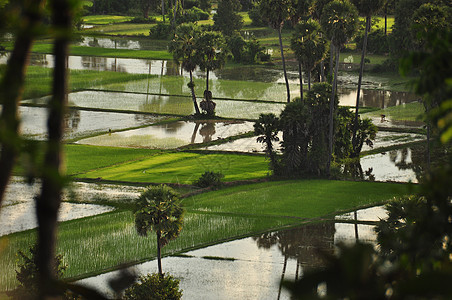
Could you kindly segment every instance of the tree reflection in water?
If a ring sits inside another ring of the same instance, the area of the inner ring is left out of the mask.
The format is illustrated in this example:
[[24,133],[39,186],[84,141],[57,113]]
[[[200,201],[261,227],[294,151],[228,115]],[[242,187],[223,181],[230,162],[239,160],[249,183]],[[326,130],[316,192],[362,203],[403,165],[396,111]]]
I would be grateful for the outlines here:
[[[297,260],[296,266],[295,279],[297,280],[300,274],[300,266],[304,271],[317,268],[325,263],[320,253],[328,253],[332,254],[334,251],[334,241],[335,227],[333,222],[321,222],[323,223],[308,224],[301,227],[297,228],[274,232],[266,233],[254,238],[259,248],[269,249],[274,246],[278,247],[284,257],[283,268],[281,278],[283,282],[286,271],[288,258]],[[278,293],[279,300],[281,293],[281,284]]]

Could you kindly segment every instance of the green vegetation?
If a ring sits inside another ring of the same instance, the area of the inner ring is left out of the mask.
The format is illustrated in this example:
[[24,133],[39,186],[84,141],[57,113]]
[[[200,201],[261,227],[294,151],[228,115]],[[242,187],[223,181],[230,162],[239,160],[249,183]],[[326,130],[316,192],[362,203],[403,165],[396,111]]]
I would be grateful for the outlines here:
[[88,178],[96,178],[101,177],[107,180],[127,181],[132,182],[163,183],[173,183],[190,184],[201,176],[206,171],[222,172],[225,176],[224,181],[228,182],[232,181],[265,178],[268,172],[265,157],[261,156],[242,155],[232,154],[204,154],[181,152],[179,153],[166,153],[141,160],[97,170],[79,175],[79,177]]
[[104,25],[108,24],[121,23],[129,21],[133,19],[133,17],[127,16],[104,15],[103,15],[91,15],[87,16],[83,16],[83,21],[85,24],[96,25]]
[[226,213],[268,216],[281,216],[301,218],[312,218],[319,217],[355,207],[381,203],[394,197],[408,193],[407,185],[401,184],[323,180],[299,180],[297,181],[282,181],[259,183],[252,186],[238,186],[184,199],[183,203],[189,211],[203,211],[219,213]]
[[67,174],[73,176],[93,170],[126,162],[141,159],[150,156],[162,151],[158,150],[140,149],[106,147],[70,144],[66,144],[64,149],[66,157]]

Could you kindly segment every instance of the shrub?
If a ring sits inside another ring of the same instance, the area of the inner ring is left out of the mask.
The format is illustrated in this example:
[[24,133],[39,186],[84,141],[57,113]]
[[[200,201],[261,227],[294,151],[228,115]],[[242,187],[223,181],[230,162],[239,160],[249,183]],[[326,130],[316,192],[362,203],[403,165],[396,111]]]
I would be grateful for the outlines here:
[[189,9],[184,11],[184,13],[182,17],[182,21],[183,23],[188,22],[195,22],[201,20],[208,20],[210,16],[211,15],[207,12],[206,12],[195,6]]
[[194,182],[194,186],[195,185],[202,188],[209,187],[217,187],[221,185],[221,180],[224,176],[223,174],[219,172],[207,171],[202,174],[198,180]]
[[157,273],[149,274],[145,276],[141,276],[138,282],[134,283],[134,284],[125,290],[123,299],[128,300],[138,300],[142,299],[151,300],[176,300],[181,299],[182,295],[182,290],[179,289],[180,280],[174,278],[168,274],[164,274],[161,276]]
[[[7,294],[14,299],[36,299],[39,293],[38,282],[39,271],[37,263],[38,263],[37,252],[37,243],[29,248],[28,253],[19,250],[17,254],[23,262],[18,265],[18,270],[16,270],[16,278],[19,283],[19,287],[14,291]],[[67,267],[67,266],[62,263],[63,257],[62,255],[56,255],[54,259],[55,273],[57,278],[61,278]],[[77,297],[68,291],[63,295],[62,299],[77,299]]]
[[[371,32],[368,35],[368,40],[367,51],[368,53],[379,54],[384,54],[389,52],[389,48],[388,39],[383,30],[379,29]],[[355,39],[357,49],[362,49],[364,35],[358,35]]]
[[172,33],[172,28],[170,24],[158,23],[158,24],[150,29],[150,37],[153,39],[169,39]]
[[152,17],[146,18],[141,16],[139,17],[135,17],[127,23],[149,24],[153,24],[156,23],[156,19]]
[[268,26],[267,22],[264,21],[260,13],[259,14],[259,10],[258,6],[256,6],[250,10],[249,13],[248,13],[251,20],[251,25],[253,26],[257,26],[261,27],[264,26]]

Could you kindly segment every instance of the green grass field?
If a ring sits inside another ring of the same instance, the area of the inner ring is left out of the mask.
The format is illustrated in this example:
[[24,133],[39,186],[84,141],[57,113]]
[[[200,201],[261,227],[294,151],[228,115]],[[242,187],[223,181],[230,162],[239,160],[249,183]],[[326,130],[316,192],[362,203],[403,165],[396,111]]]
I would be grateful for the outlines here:
[[407,185],[383,183],[324,180],[305,180],[301,181],[281,181],[260,183],[253,185],[251,190],[248,186],[237,186],[229,189],[221,190],[184,199],[184,204],[191,210],[198,210],[217,213],[224,212],[239,214],[245,213],[250,215],[273,216],[284,216],[302,218],[313,218],[359,206],[363,206],[386,201],[393,197],[408,193]]
[[134,18],[129,16],[124,16],[104,15],[91,15],[87,16],[83,16],[83,21],[85,24],[94,25],[104,25],[108,24],[121,23],[129,21]]
[[234,154],[204,154],[181,152],[179,153],[166,153],[139,160],[132,162],[93,171],[78,175],[78,177],[87,178],[101,178],[107,180],[134,182],[157,183],[171,183],[190,184],[197,179],[206,171],[222,172],[225,176],[224,181],[248,180],[252,179],[265,178],[268,173],[268,163],[263,156],[238,155]]
[[160,150],[141,149],[123,148],[106,147],[70,144],[69,144],[64,146],[64,149],[66,156],[67,175],[75,175],[89,171],[114,165],[125,162],[138,160],[155,154],[161,152]]

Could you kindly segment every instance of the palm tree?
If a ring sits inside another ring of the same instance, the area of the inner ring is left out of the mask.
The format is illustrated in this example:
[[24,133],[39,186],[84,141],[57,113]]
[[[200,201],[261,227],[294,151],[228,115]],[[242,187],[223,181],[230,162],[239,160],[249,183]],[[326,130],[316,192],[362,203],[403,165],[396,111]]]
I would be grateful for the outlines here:
[[291,41],[291,46],[299,63],[300,87],[300,97],[303,102],[303,84],[301,66],[308,72],[308,90],[311,90],[311,72],[318,63],[325,58],[327,50],[327,43],[320,33],[321,29],[319,23],[313,20],[306,21],[303,21],[296,26]]
[[193,81],[193,72],[195,69],[197,64],[196,59],[196,38],[199,36],[200,32],[191,22],[187,24],[182,24],[177,27],[173,38],[170,43],[169,47],[169,51],[173,54],[173,57],[176,62],[181,63],[184,70],[189,72],[190,76],[190,81],[188,85],[191,91],[192,99],[194,106],[196,115],[200,115],[200,111],[196,99],[194,88],[195,85]]
[[352,143],[354,149],[357,143],[356,134],[358,129],[359,103],[360,95],[364,65],[364,61],[366,52],[368,35],[371,25],[371,16],[378,11],[382,6],[385,0],[352,0],[353,4],[357,7],[359,13],[365,16],[366,20],[362,51],[360,66],[360,70],[359,74],[357,95],[355,109],[355,116],[354,120],[352,138]]
[[226,44],[225,40],[223,36],[220,32],[208,31],[202,31],[196,40],[195,44],[196,54],[196,59],[199,66],[202,71],[206,71],[206,91],[209,92],[209,72],[223,67],[226,61],[227,53],[226,48]]
[[148,232],[155,231],[157,238],[157,248],[158,270],[160,275],[163,276],[161,261],[161,248],[167,244],[171,240],[176,238],[179,234],[182,228],[184,210],[181,206],[177,193],[172,189],[164,184],[156,187],[150,187],[145,190],[136,201],[136,206],[134,210],[135,222],[136,229],[139,235],[143,236],[147,236]]
[[259,118],[254,125],[254,134],[258,135],[257,142],[265,144],[265,152],[270,160],[270,169],[275,172],[277,167],[276,154],[273,148],[273,141],[278,142],[279,140],[278,136],[279,128],[279,119],[273,112],[268,114],[260,114]]
[[261,0],[259,4],[259,10],[262,18],[268,22],[272,28],[278,31],[279,42],[285,80],[287,92],[287,102],[290,102],[290,91],[288,79],[286,69],[283,48],[281,31],[284,23],[287,20],[294,14],[293,9],[293,4],[291,0]]
[[331,163],[331,158],[333,151],[333,128],[334,104],[336,91],[339,59],[340,50],[345,44],[354,34],[356,32],[358,17],[358,13],[356,7],[347,0],[334,0],[324,7],[321,18],[321,26],[333,45],[335,50],[336,61],[330,106],[329,127],[329,153],[327,165],[327,173],[329,174]]

